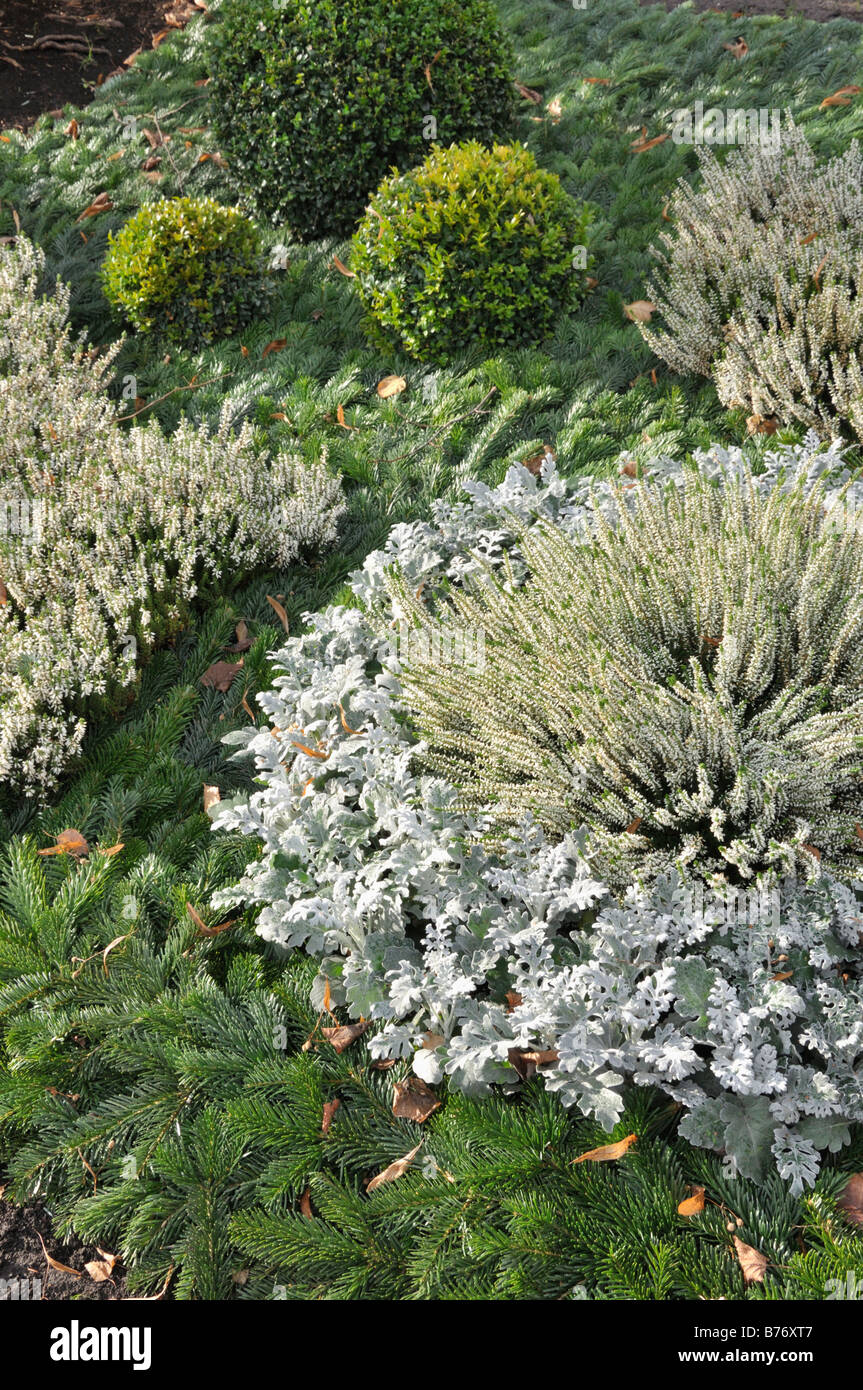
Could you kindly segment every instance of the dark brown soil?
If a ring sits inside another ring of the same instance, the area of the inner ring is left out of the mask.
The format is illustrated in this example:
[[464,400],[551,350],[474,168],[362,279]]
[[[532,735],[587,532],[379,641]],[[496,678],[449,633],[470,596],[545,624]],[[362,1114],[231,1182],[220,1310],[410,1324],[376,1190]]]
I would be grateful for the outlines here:
[[[0,1301],[21,1300],[63,1301],[68,1300],[120,1300],[127,1296],[122,1266],[119,1261],[113,1268],[110,1278],[102,1282],[96,1282],[85,1268],[87,1262],[99,1261],[103,1258],[95,1247],[84,1246],[75,1237],[61,1243],[53,1235],[51,1217],[39,1203],[20,1208],[0,1198]],[[51,1268],[46,1261],[42,1240],[49,1255],[59,1263],[82,1272],[80,1277]]]
[[[863,22],[863,0],[745,0],[745,4],[738,0],[694,0],[694,7],[698,12],[707,11],[731,15],[735,18],[744,18],[760,15],[774,15],[789,17],[796,15],[812,20],[823,21],[839,18],[851,19]],[[663,3],[667,11],[676,8],[684,0],[640,0],[641,4]]]
[[82,106],[92,98],[94,87],[117,69],[138,47],[151,48],[153,36],[166,29],[166,11],[180,17],[183,11],[193,7],[182,0],[0,0],[0,127],[26,128],[41,114],[72,104]]

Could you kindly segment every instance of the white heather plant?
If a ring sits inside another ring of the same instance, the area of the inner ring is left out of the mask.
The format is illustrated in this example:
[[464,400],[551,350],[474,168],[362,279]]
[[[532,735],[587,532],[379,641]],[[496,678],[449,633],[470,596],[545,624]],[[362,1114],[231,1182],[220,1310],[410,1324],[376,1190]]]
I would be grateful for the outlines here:
[[653,253],[660,264],[647,291],[662,316],[662,325],[639,325],[647,342],[675,371],[713,376],[721,402],[730,407],[745,407],[752,416],[800,422],[826,439],[846,432],[863,441],[863,300],[863,155],[856,140],[845,153],[819,165],[801,130],[789,122],[779,141],[742,147],[721,162],[710,149],[699,149],[703,186],[696,191],[682,179],[670,202],[671,227]]
[[[278,651],[275,689],[259,697],[272,726],[229,735],[240,757],[254,757],[261,790],[213,808],[216,826],[254,835],[263,848],[238,885],[217,895],[217,905],[259,904],[259,933],[277,946],[303,948],[322,960],[314,998],[320,1005],[327,980],[333,998],[380,1025],[371,1043],[375,1055],[411,1057],[417,1075],[478,1093],[538,1070],[548,1088],[611,1128],[622,1113],[625,1084],[658,1086],[682,1105],[687,1138],[726,1153],[731,1168],[758,1178],[774,1163],[797,1191],[814,1180],[822,1153],[847,1143],[850,1123],[863,1121],[863,955],[860,948],[861,884],[850,869],[841,876],[804,849],[798,856],[798,877],[764,869],[743,891],[709,865],[674,866],[616,887],[602,877],[603,846],[582,826],[545,828],[530,816],[489,844],[490,820],[461,808],[461,790],[430,771],[404,692],[398,640],[406,613],[393,595],[393,574],[442,612],[454,590],[504,574],[513,591],[530,584],[529,557],[537,535],[549,522],[571,538],[593,539],[598,513],[613,521],[621,505],[612,483],[564,482],[547,462],[540,479],[516,467],[498,489],[469,483],[467,504],[437,504],[432,522],[398,526],[351,580],[358,606],[309,615],[309,630]],[[697,457],[697,472],[720,492],[742,481],[768,505],[773,491],[808,496],[834,508],[836,525],[852,524],[862,485],[849,481],[841,453],[811,436],[805,444],[764,453],[762,475],[751,479],[743,451],[714,449]],[[687,471],[671,459],[658,459],[647,474],[684,486]]]
[[[488,574],[432,608],[410,578],[395,573],[389,584],[395,603],[422,636],[402,675],[403,695],[426,747],[425,763],[460,789],[459,806],[508,829],[529,812],[556,839],[578,824],[587,825],[609,882],[625,884],[678,864],[748,880],[764,869],[793,872],[800,855],[823,857],[826,868],[855,869],[862,841],[853,828],[863,820],[863,540],[849,520],[844,498],[825,509],[822,488],[760,491],[744,476],[718,487],[692,470],[678,487],[642,481],[613,488],[614,517],[593,510],[589,537],[570,538],[555,524],[534,525],[519,541],[531,580],[515,587],[507,570]],[[435,654],[452,650],[458,631],[483,632],[485,661],[479,667],[444,665]]]
[[331,544],[342,507],[340,485],[323,464],[312,466],[286,454],[270,458],[255,448],[249,426],[233,434],[225,417],[215,435],[185,422],[167,439],[155,423],[123,431],[104,385],[116,348],[97,359],[69,338],[67,289],[59,285],[48,297],[39,294],[45,261],[40,251],[20,237],[14,246],[0,248],[0,699],[0,781],[33,796],[51,788],[79,748],[93,704],[110,705],[135,679],[137,659],[183,621],[200,582],[294,560],[302,547]]

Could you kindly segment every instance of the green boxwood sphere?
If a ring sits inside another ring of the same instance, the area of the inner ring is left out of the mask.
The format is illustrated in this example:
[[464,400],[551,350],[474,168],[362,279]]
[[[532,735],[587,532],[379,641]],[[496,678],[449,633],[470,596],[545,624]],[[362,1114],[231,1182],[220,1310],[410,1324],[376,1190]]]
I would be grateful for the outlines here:
[[258,228],[241,212],[209,199],[184,197],[145,204],[117,233],[109,236],[109,250],[102,269],[103,288],[110,303],[138,332],[159,332],[174,343],[193,346],[232,334],[256,317],[265,303],[268,289],[262,266],[262,249]]
[[300,240],[349,235],[381,179],[392,166],[407,167],[420,160],[432,141],[492,140],[506,133],[514,110],[510,50],[490,0],[227,0],[210,32],[211,110],[220,145],[239,184],[263,215],[285,220]]
[[383,181],[354,237],[351,265],[373,339],[421,360],[443,363],[478,344],[491,350],[539,342],[552,327],[558,314],[584,294],[586,273],[593,261],[586,244],[593,211],[566,195],[557,176],[537,166],[532,154],[522,145],[484,147],[474,142],[434,150],[420,167]]

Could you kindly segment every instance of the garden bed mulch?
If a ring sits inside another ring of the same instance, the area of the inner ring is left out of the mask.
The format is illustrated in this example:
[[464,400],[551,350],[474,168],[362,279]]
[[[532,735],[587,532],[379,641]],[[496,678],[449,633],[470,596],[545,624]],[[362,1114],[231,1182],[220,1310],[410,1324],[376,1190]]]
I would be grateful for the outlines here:
[[70,104],[84,105],[92,98],[93,90],[137,50],[150,48],[166,28],[176,27],[187,11],[196,12],[191,0],[83,0],[0,0],[0,127],[27,128],[40,115]]
[[[128,1296],[121,1264],[114,1264],[110,1277],[99,1282],[84,1268],[89,1262],[103,1263],[103,1256],[95,1246],[84,1245],[74,1237],[63,1243],[54,1237],[51,1216],[40,1203],[18,1208],[6,1199],[0,1201],[0,1300],[33,1298],[49,1301],[80,1300],[119,1301]],[[44,1250],[52,1259],[80,1274],[66,1272],[49,1266]]]
[[[840,18],[863,21],[863,0],[748,0],[742,5],[739,0],[691,0],[697,12],[729,13],[735,18],[745,18],[764,15],[773,15],[788,18],[796,16],[816,21],[824,21]],[[642,5],[662,3],[668,12],[688,0],[639,0]]]

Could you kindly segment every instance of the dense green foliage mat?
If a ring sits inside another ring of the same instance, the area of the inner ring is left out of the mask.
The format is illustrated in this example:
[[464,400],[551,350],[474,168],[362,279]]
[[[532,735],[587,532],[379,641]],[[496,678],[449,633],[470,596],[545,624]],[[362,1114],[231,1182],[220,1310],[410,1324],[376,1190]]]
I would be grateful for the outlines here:
[[[394,521],[416,516],[466,476],[497,480],[509,464],[551,444],[564,473],[605,471],[623,448],[638,456],[743,438],[746,421],[719,408],[713,387],[658,370],[622,306],[642,297],[664,204],[677,177],[696,169],[694,150],[667,140],[639,153],[631,144],[667,130],[673,109],[693,103],[778,107],[793,114],[821,154],[844,148],[863,125],[858,103],[821,108],[824,97],[855,80],[863,50],[860,26],[773,19],[736,20],[615,0],[582,12],[559,0],[502,0],[500,11],[517,49],[517,79],[542,97],[523,101],[516,132],[574,195],[596,203],[605,219],[594,290],[547,342],[503,358],[469,357],[435,372],[367,346],[351,284],[332,264],[347,243],[299,247],[282,228],[261,229],[280,271],[269,315],[236,340],[186,353],[140,337],[127,342],[118,363],[116,394],[170,428],[182,412],[214,422],[225,399],[270,442],[328,456],[349,484],[350,513],[339,550],[317,569],[260,578],[151,663],[126,718],[91,735],[82,765],[55,806],[6,807],[0,894],[0,1153],[15,1197],[44,1196],[59,1223],[124,1254],[135,1287],[172,1292],[196,1298],[824,1298],[862,1264],[863,1243],[835,1205],[847,1173],[863,1166],[859,1139],[802,1199],[723,1174],[721,1161],[675,1139],[673,1113],[641,1093],[612,1137],[640,1136],[619,1163],[572,1165],[572,1159],[607,1138],[538,1090],[476,1103],[453,1094],[423,1126],[392,1116],[394,1071],[374,1070],[362,1040],[337,1054],[307,1002],[311,963],[270,956],[245,917],[215,935],[202,935],[189,906],[211,927],[208,894],[237,877],[250,845],[210,835],[202,787],[242,785],[217,740],[250,718],[243,706],[270,679],[266,654],[279,636],[265,595],[281,593],[294,632],[304,611],[324,605]],[[183,193],[236,199],[209,132],[200,20],[103,86],[69,131],[68,116],[0,139],[0,236],[20,228],[47,250],[51,273],[72,283],[74,321],[99,346],[117,335],[97,279],[109,234],[146,200]],[[202,671],[222,653],[240,616],[254,638],[241,678],[225,695],[200,686]],[[746,1289],[731,1244],[734,1233],[771,1260],[765,1283]],[[68,826],[88,838],[88,857],[38,855]],[[414,1168],[366,1197],[367,1180],[420,1144]],[[706,1187],[705,1211],[689,1218],[676,1211],[694,1183]],[[382,401],[374,387],[387,372],[405,376],[407,391]],[[750,52],[743,61],[722,47],[743,25]],[[101,193],[112,208],[82,218]]]

